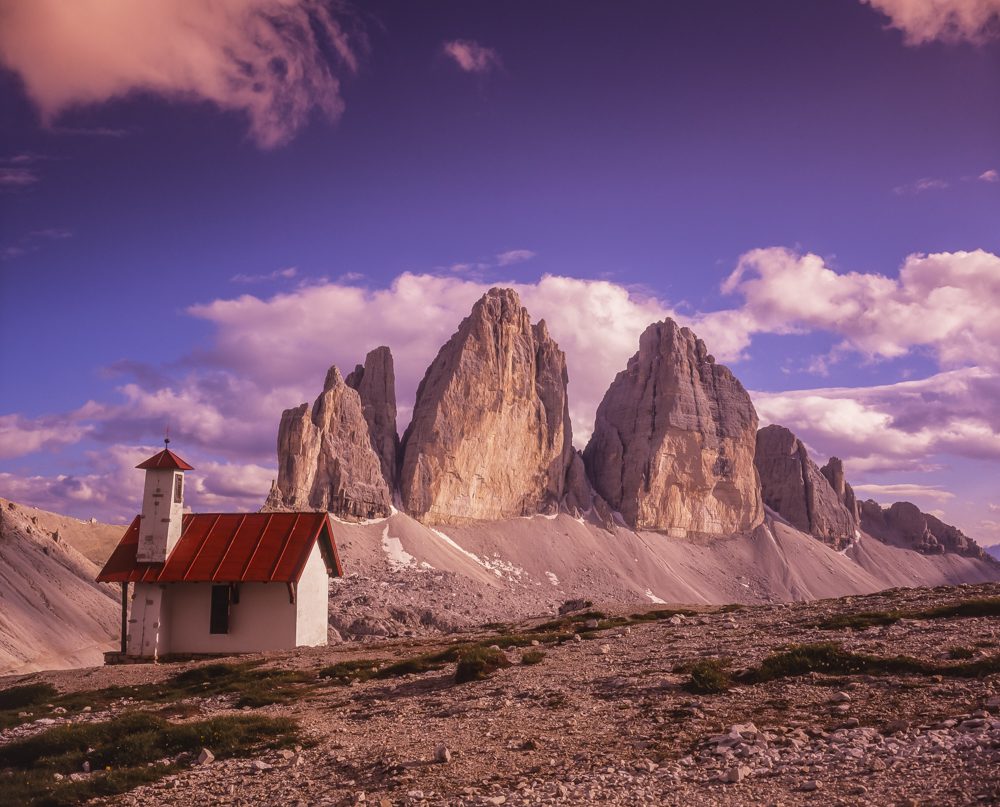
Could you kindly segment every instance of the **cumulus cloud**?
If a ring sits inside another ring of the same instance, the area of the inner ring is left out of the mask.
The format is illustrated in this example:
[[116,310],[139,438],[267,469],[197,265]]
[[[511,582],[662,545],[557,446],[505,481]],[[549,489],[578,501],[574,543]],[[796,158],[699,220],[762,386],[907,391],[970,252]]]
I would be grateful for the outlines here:
[[893,188],[893,192],[899,195],[914,195],[929,190],[939,190],[949,187],[949,184],[943,180],[928,178],[923,178],[914,182]]
[[861,0],[890,18],[890,25],[902,31],[907,45],[918,45],[937,40],[947,42],[967,41],[981,43],[996,37],[1000,31],[1000,0]]
[[499,68],[502,64],[499,54],[494,50],[480,45],[474,41],[468,40],[456,40],[444,43],[444,52],[454,60],[464,72],[488,73],[495,68]]
[[926,379],[872,387],[816,389],[784,392],[750,392],[763,425],[776,422],[792,430],[820,458],[836,454],[856,472],[923,471],[936,470],[933,457],[945,454],[976,460],[1000,461],[1000,376],[980,368],[966,368],[937,374]]
[[1000,173],[997,171],[992,169],[985,172],[978,177],[981,180],[989,182],[995,182],[1000,181]]
[[348,71],[357,71],[360,38],[352,37],[324,0],[150,0],[139,3],[125,0],[0,0],[0,61],[22,77],[26,90],[48,125],[70,107],[100,103],[136,92],[151,92],[174,100],[211,102],[223,109],[242,112],[249,117],[251,137],[264,149],[287,142],[315,110],[335,121],[343,110],[338,81],[330,65],[330,55]]
[[737,309],[707,314],[697,318],[699,333],[717,332],[723,355],[731,356],[748,347],[753,333],[796,334],[818,329],[844,336],[843,346],[871,357],[896,358],[919,346],[933,350],[944,366],[978,365],[1000,367],[1000,317],[995,316],[1000,302],[1000,258],[983,250],[908,256],[896,280],[879,274],[836,273],[818,255],[801,255],[780,247],[747,252],[722,287],[724,294],[740,293],[746,302]]
[[[113,523],[126,523],[132,519],[141,501],[143,476],[135,466],[158,451],[163,446],[121,445],[106,446],[100,451],[86,452],[81,473],[50,476],[26,476],[0,472],[0,490],[6,498],[41,508],[86,519],[92,517]],[[267,491],[274,473],[271,469],[251,464],[233,464],[199,460],[196,453],[184,452],[185,459],[192,460],[197,468],[186,473],[185,505],[197,511],[247,512],[258,510],[263,500],[260,491]]]
[[528,260],[536,256],[536,252],[521,249],[509,251],[497,255],[497,262],[499,266],[503,266]]
[[[597,407],[611,382],[635,352],[640,334],[649,324],[669,316],[694,329],[721,362],[739,361],[757,333],[799,334],[820,330],[836,334],[838,356],[896,357],[920,346],[936,355],[944,370],[927,379],[863,388],[831,388],[782,392],[750,392],[763,423],[779,423],[793,430],[819,459],[835,454],[845,460],[858,482],[863,475],[939,468],[942,455],[995,462],[1000,459],[1000,343],[1000,258],[981,251],[908,257],[895,280],[878,274],[836,273],[821,258],[776,248],[746,253],[722,289],[740,300],[733,309],[682,315],[664,301],[640,295],[609,281],[545,276],[535,283],[506,283],[518,292],[533,320],[546,319],[550,333],[566,353],[575,443],[581,448],[590,436]],[[191,307],[187,313],[212,325],[212,342],[168,366],[152,367],[134,362],[117,362],[105,377],[119,377],[115,403],[90,402],[74,412],[31,418],[13,414],[0,418],[0,457],[15,458],[38,452],[60,452],[81,441],[106,447],[141,445],[170,422],[174,443],[206,475],[200,501],[214,504],[262,501],[274,472],[276,431],[282,410],[316,399],[329,366],[336,363],[345,374],[377,345],[389,345],[394,355],[400,432],[409,420],[418,384],[431,360],[490,285],[465,275],[445,272],[439,275],[402,274],[386,289],[369,289],[341,280],[305,284],[269,297],[247,294]],[[93,473],[35,483],[79,500],[104,495]],[[0,485],[14,496],[9,478]]]
[[[888,485],[865,484],[852,486],[855,491],[877,498],[895,501],[907,500],[915,498],[920,499],[930,499],[934,501],[944,501],[955,498],[954,494],[944,490],[939,486],[930,486],[914,484],[900,484]],[[944,514],[939,511],[931,514]]]

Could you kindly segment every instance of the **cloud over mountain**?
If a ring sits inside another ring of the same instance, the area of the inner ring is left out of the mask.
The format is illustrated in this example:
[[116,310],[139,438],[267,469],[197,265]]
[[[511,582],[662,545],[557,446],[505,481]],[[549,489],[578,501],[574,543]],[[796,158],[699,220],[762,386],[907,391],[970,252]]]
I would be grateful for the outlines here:
[[[680,313],[666,302],[634,294],[611,281],[545,276],[535,283],[493,284],[513,286],[535,321],[545,318],[551,335],[567,355],[570,409],[576,444],[583,445],[590,435],[597,406],[613,379],[636,350],[639,336],[649,323],[671,316],[694,329],[720,361],[732,364],[737,377],[757,333],[800,335],[821,330],[839,339],[839,360],[856,353],[862,361],[893,359],[915,350],[930,351],[942,370],[928,378],[878,386],[751,393],[762,421],[785,424],[821,455],[838,454],[856,474],[931,469],[942,455],[1000,462],[1000,325],[993,313],[1000,307],[1000,258],[982,251],[909,256],[896,278],[855,272],[837,273],[820,257],[774,247],[745,254],[722,288],[740,303],[731,309],[698,314]],[[418,383],[428,365],[489,284],[458,276],[404,273],[385,289],[360,288],[342,280],[307,283],[266,298],[248,294],[190,307],[187,314],[212,324],[212,342],[165,367],[119,362],[107,374],[121,378],[114,402],[89,402],[72,412],[29,418],[17,414],[0,417],[0,457],[17,457],[36,452],[55,452],[85,440],[116,457],[125,447],[146,444],[170,422],[172,435],[205,479],[191,490],[193,506],[257,507],[273,475],[275,433],[282,410],[313,399],[331,363],[347,372],[375,346],[390,345],[395,361],[400,430],[408,423]],[[76,476],[27,478],[15,484],[35,496],[63,496],[75,501],[101,501],[116,509],[121,474],[81,468]],[[0,479],[13,498],[12,479]]]

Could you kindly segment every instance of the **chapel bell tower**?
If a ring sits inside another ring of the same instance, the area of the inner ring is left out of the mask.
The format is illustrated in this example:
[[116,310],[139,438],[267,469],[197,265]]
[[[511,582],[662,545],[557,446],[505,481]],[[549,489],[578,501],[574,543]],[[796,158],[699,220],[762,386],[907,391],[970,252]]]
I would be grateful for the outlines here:
[[[143,563],[164,563],[182,534],[184,478],[184,471],[195,469],[166,448],[162,451],[135,467],[146,471],[140,526],[140,532],[136,560]],[[165,447],[171,441],[165,439]]]

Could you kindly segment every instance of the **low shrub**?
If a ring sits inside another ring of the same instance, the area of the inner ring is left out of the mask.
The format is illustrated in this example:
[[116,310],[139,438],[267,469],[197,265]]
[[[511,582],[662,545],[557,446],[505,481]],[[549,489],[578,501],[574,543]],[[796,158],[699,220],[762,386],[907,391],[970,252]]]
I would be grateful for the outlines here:
[[966,660],[971,658],[975,655],[975,651],[969,648],[956,646],[948,648],[948,653],[951,658],[957,660]]
[[60,694],[50,683],[35,683],[10,688],[0,691],[0,711],[30,708],[54,700]]
[[728,669],[731,663],[729,659],[708,659],[686,665],[686,671],[690,673],[690,680],[684,686],[686,691],[696,694],[720,694],[728,691],[731,684],[731,677]]
[[876,612],[863,612],[852,614],[842,614],[828,618],[818,623],[818,627],[825,630],[841,630],[848,628],[855,630],[863,630],[875,626],[894,624],[903,618],[917,620],[952,619],[978,617],[991,617],[1000,616],[1000,597],[992,598],[973,598],[960,602],[918,611],[908,611],[896,610]]
[[533,665],[541,663],[547,654],[544,651],[532,650],[524,653],[521,659],[523,665]]
[[463,652],[458,662],[455,677],[455,683],[460,684],[484,679],[499,669],[511,666],[511,662],[502,651],[479,646],[470,648]]

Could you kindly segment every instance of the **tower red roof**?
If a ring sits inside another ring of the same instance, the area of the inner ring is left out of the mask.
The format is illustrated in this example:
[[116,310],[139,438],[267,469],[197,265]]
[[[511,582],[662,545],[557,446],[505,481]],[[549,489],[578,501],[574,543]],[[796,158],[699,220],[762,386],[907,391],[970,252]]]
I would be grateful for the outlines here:
[[172,453],[169,449],[166,448],[159,453],[136,466],[137,469],[168,469],[195,470],[192,466]]

